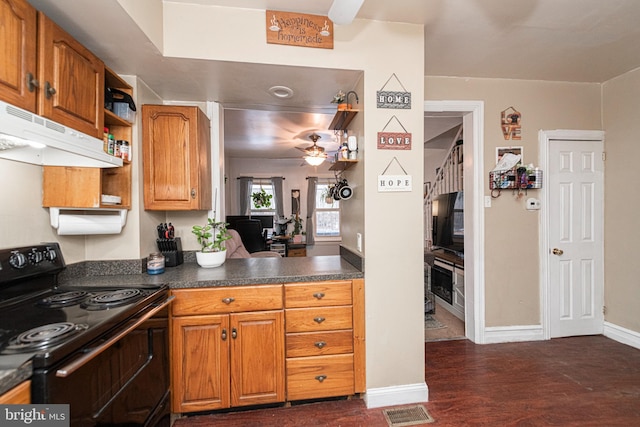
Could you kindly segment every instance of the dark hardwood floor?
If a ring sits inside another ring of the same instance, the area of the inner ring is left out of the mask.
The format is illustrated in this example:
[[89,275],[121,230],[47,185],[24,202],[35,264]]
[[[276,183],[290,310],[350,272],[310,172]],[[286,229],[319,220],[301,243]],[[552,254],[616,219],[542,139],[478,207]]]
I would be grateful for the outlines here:
[[[602,336],[591,336],[556,339],[540,342],[476,345],[467,340],[426,342],[425,378],[429,388],[429,401],[423,404],[435,421],[429,426],[596,426],[601,427],[640,426],[640,350],[616,342]],[[198,426],[388,426],[381,408],[367,409],[361,399],[330,401],[273,408],[186,417],[176,420],[175,427]]]

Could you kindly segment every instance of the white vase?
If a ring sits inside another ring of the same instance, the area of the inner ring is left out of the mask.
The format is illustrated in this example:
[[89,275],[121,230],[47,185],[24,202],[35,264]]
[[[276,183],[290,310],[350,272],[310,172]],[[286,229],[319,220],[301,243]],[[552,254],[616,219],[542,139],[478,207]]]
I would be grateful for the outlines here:
[[221,266],[225,262],[226,258],[226,250],[222,251],[214,252],[202,252],[200,251],[196,252],[196,260],[199,265],[204,268],[212,268]]

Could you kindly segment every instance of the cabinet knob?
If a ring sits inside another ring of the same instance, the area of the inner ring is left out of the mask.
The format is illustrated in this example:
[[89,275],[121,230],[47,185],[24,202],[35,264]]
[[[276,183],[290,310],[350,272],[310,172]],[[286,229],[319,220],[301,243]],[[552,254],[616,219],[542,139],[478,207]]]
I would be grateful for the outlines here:
[[231,335],[233,339],[236,339],[237,337],[237,330],[236,328],[232,328],[232,332]]
[[223,299],[222,298],[222,302],[228,305],[229,304],[235,301],[235,299],[231,297],[228,297]]
[[313,319],[313,320],[319,324],[323,322],[324,320],[325,322],[325,318],[323,317],[317,317]]
[[227,339],[227,332],[226,328],[223,328],[221,336],[223,341]]
[[325,295],[324,293],[314,293],[313,296],[314,297],[318,299],[322,299]]
[[35,89],[39,87],[39,83],[32,73],[28,72],[26,75],[26,82],[29,92],[34,92]]
[[47,99],[49,99],[58,92],[56,90],[48,81],[46,82],[45,83],[45,94]]
[[194,199],[196,198],[197,193],[195,188],[192,188],[191,191],[191,198]]
[[321,349],[326,346],[326,342],[322,341],[317,341],[319,342],[315,342],[314,344],[317,348]]
[[327,377],[326,375],[319,375],[315,377],[315,379],[322,383]]

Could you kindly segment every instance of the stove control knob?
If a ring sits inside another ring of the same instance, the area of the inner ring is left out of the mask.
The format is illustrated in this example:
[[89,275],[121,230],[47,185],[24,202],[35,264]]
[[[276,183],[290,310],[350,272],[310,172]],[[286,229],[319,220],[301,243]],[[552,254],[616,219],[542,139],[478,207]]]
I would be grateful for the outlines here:
[[21,253],[17,251],[13,251],[10,256],[9,259],[9,264],[13,267],[17,269],[21,269],[25,267],[27,263],[27,259],[24,254]]
[[29,261],[33,264],[37,264],[43,261],[44,257],[43,253],[35,249],[32,249],[32,251],[28,253],[28,257]]
[[47,247],[44,252],[44,258],[52,263],[56,261],[57,257],[57,253],[56,252],[53,248]]

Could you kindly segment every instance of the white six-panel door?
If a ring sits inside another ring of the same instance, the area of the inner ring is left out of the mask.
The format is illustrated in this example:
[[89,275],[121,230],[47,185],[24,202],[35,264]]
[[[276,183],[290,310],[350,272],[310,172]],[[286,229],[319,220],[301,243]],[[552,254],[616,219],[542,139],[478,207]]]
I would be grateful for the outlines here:
[[550,139],[548,150],[548,249],[547,253],[550,337],[600,334],[603,330],[603,162],[603,141]]

